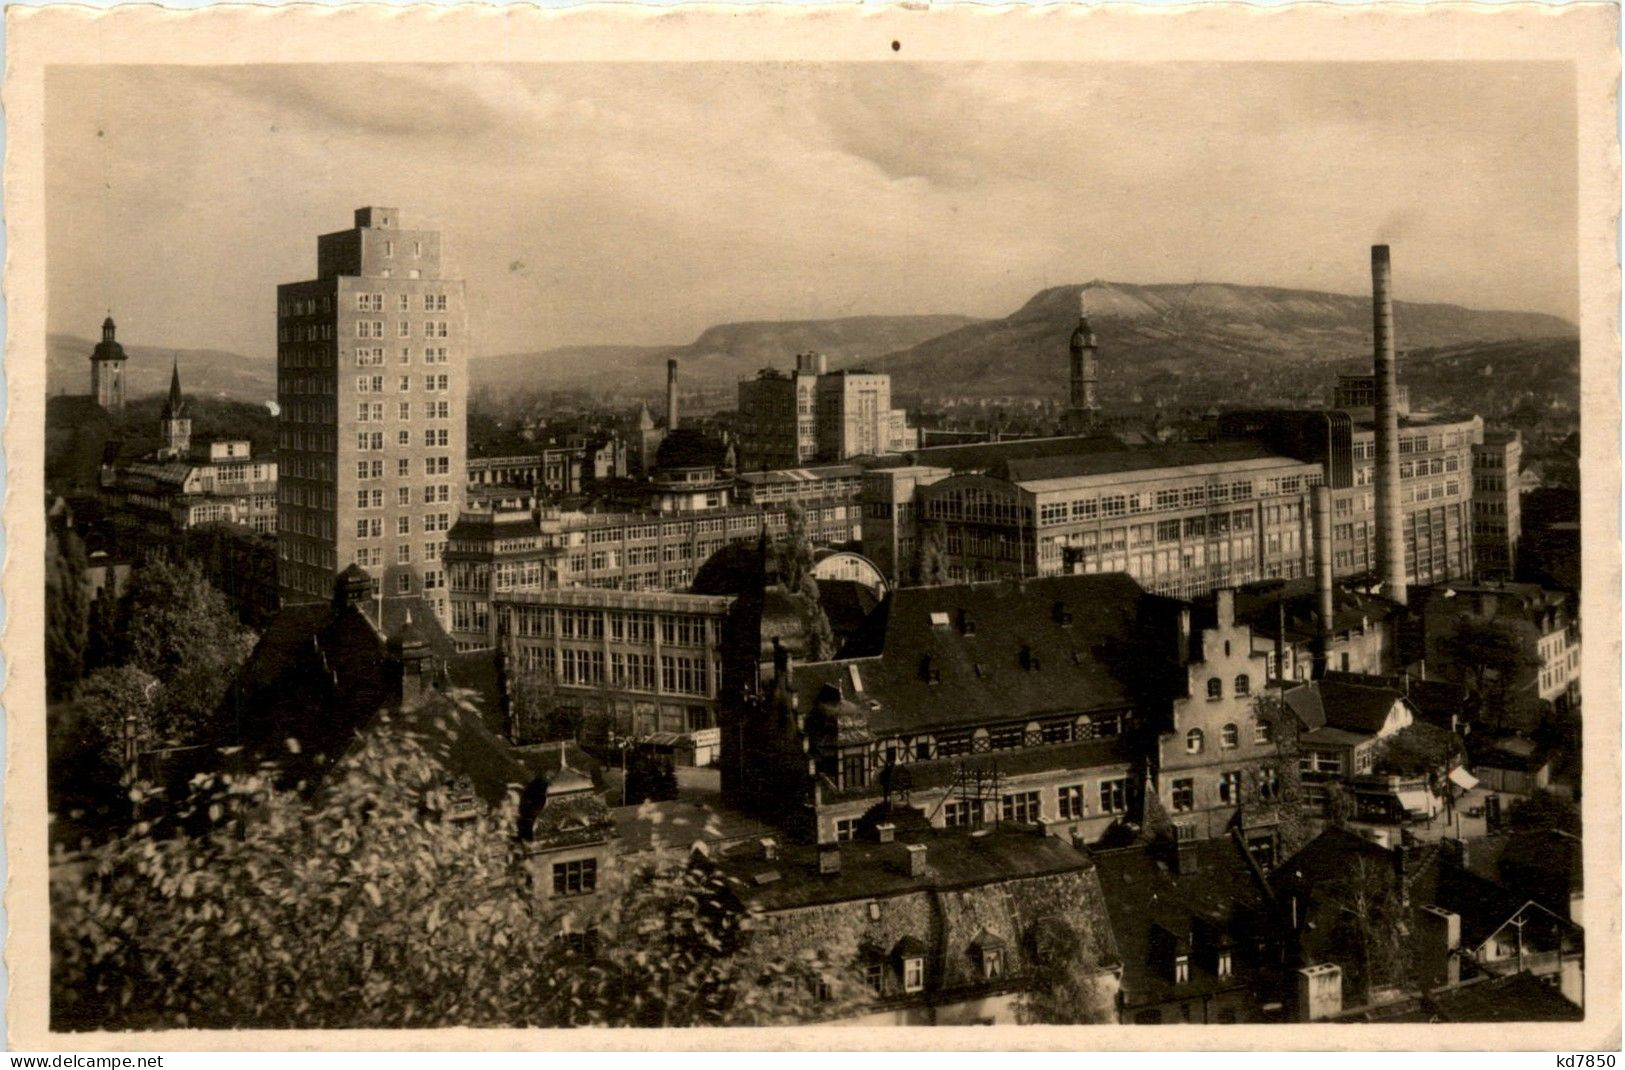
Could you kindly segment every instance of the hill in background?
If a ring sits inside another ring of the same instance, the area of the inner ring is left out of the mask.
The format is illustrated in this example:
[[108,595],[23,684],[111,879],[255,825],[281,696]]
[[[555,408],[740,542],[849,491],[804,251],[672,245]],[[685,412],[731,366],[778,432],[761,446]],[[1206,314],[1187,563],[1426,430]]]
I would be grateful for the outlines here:
[[978,321],[966,316],[932,315],[928,316],[868,316],[823,320],[726,323],[708,328],[692,343],[681,346],[585,346],[475,358],[471,373],[473,388],[494,391],[587,388],[624,391],[633,394],[663,390],[666,360],[679,359],[684,390],[694,387],[726,388],[770,365],[788,371],[797,352],[816,351],[829,356],[832,366],[860,364]]
[[[1007,318],[973,323],[870,362],[893,375],[894,392],[928,398],[1002,396],[1065,399],[1068,343],[1084,292],[1098,344],[1101,402],[1235,398],[1300,392],[1316,382],[1329,386],[1330,365],[1369,357],[1371,346],[1370,297],[1227,284],[1151,285],[1099,282],[1044,289]],[[1395,302],[1395,321],[1401,350],[1442,349],[1511,340],[1574,338],[1577,330],[1564,320],[1543,314],[1472,310],[1453,305]]]
[[[213,349],[176,349],[122,342],[126,353],[126,396],[132,399],[167,392],[173,360],[178,358],[183,388],[188,396],[214,396],[257,402],[276,399],[276,370],[273,358],[245,356],[239,353]],[[52,334],[47,337],[47,395],[84,395],[90,392],[90,354],[96,343],[74,335]]]

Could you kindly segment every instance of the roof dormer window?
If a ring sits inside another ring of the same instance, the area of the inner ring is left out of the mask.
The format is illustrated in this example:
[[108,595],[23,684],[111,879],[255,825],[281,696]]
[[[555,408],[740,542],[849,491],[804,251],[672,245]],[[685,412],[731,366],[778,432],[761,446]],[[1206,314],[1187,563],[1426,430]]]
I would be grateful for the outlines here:
[[1174,975],[1173,979],[1175,984],[1184,984],[1189,982],[1189,955],[1177,955],[1174,961]]

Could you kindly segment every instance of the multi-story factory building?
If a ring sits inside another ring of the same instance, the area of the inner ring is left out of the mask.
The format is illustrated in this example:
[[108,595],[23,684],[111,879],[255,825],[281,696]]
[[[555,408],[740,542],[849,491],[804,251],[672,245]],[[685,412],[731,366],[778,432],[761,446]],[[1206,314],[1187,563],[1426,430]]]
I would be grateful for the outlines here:
[[742,470],[789,469],[817,461],[836,462],[853,457],[895,453],[916,447],[919,432],[908,427],[904,411],[892,408],[890,374],[850,370],[829,372],[826,356],[814,353],[798,354],[795,368],[789,375],[771,368],[761,370],[757,378],[738,383],[741,443],[739,460]]
[[330,598],[334,574],[353,562],[370,572],[386,595],[423,595],[443,614],[448,610],[441,559],[449,530],[459,512],[465,486],[467,321],[463,281],[443,277],[441,236],[437,231],[403,229],[397,209],[371,206],[356,210],[354,228],[318,237],[317,278],[278,287],[278,394],[280,418],[279,585],[284,603]]
[[460,514],[449,535],[443,558],[450,606],[449,631],[460,652],[492,648],[496,645],[498,621],[492,612],[493,599],[514,593],[532,593],[559,587],[560,545],[540,529],[528,503],[522,500],[492,500],[482,508],[469,508]]
[[[755,540],[764,527],[774,537],[787,531],[786,505],[729,508],[689,513],[570,513],[542,519],[542,530],[551,534],[562,549],[558,572],[561,586],[586,586],[632,590],[673,590],[688,587],[702,563],[730,542]],[[839,545],[853,540],[861,530],[858,505],[838,499],[801,503],[810,540],[816,545]]]
[[[1310,573],[1308,494],[1323,478],[1318,464],[1279,455],[1254,442],[1238,441],[1011,459],[985,471],[953,474],[933,480],[914,472],[912,502],[878,501],[897,481],[874,478],[866,489],[865,553],[878,562],[904,562],[917,554],[920,539],[934,540],[948,580],[958,582],[1078,573],[1126,572],[1154,593],[1190,597],[1263,578],[1296,578]],[[914,524],[900,524],[895,518],[901,505],[913,505]]]
[[605,742],[611,733],[623,737],[667,733],[687,737],[686,762],[708,764],[716,755],[719,737],[716,727],[721,675],[721,625],[732,598],[676,593],[578,589],[499,593],[493,604],[506,654],[521,688],[528,677],[549,690],[555,707],[582,718],[582,738]]
[[1481,444],[1475,444],[1472,453],[1472,522],[1474,563],[1478,577],[1486,579],[1512,578],[1516,568],[1518,546],[1521,538],[1521,504],[1519,478],[1522,454],[1521,436],[1515,431],[1485,431]]

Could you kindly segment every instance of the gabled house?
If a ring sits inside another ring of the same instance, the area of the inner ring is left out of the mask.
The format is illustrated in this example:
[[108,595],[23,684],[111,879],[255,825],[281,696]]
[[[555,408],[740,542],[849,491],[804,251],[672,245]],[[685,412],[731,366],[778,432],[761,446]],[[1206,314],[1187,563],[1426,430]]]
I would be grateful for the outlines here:
[[[1329,676],[1285,691],[1284,706],[1299,722],[1299,766],[1306,806],[1325,808],[1330,786],[1373,776],[1383,740],[1388,739],[1415,722],[1415,710],[1401,691]],[[1395,798],[1395,806],[1414,816],[1431,817],[1437,806],[1425,779],[1378,785],[1381,794]]]
[[1122,1024],[1217,1023],[1255,1022],[1277,1013],[1283,936],[1266,883],[1247,853],[1233,838],[1178,842],[1161,841],[1094,853],[1115,939],[1124,964],[1117,1013]]
[[738,694],[723,723],[724,799],[817,843],[850,840],[875,806],[898,799],[921,810],[932,827],[975,828],[998,823],[1047,828],[1054,834],[1092,842],[1117,821],[1138,820],[1138,796],[1145,779],[1146,733],[1157,729],[1140,711],[1165,709],[1167,682],[1185,640],[1173,624],[1157,629],[1158,610],[1174,604],[1147,594],[1127,575],[1110,574],[895,590],[835,660],[797,664],[784,642],[770,648],[753,693]]

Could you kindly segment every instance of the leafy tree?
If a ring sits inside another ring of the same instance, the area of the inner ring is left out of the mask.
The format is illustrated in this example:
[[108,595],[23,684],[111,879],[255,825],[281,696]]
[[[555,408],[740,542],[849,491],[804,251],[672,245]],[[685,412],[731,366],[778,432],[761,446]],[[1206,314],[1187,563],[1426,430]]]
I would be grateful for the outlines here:
[[252,638],[238,624],[228,600],[210,585],[200,566],[193,562],[177,563],[158,557],[133,571],[118,614],[118,632],[122,640],[121,660],[167,683],[182,678],[205,689],[192,705],[212,709],[238,666],[245,660]]
[[678,785],[675,772],[670,761],[661,757],[645,747],[632,746],[627,752],[623,804],[628,805],[637,805],[647,801],[664,801],[676,799],[678,795]]
[[550,675],[541,670],[520,670],[512,676],[508,698],[509,710],[509,737],[516,745],[574,738],[577,726],[567,712],[558,708],[557,693]]
[[83,544],[75,532],[65,526],[48,534],[46,561],[46,671],[49,694],[55,698],[64,697],[84,672],[86,651],[90,630],[90,603],[86,589],[87,560]]
[[120,645],[118,634],[118,599],[111,593],[111,587],[105,589],[89,603],[89,617],[88,638],[85,656],[85,670],[90,671],[106,666],[116,664]]
[[1331,781],[1325,785],[1325,813],[1327,824],[1332,828],[1342,829],[1354,818],[1356,811],[1355,801],[1351,793],[1341,782]]
[[1538,790],[1529,796],[1515,800],[1509,809],[1508,822],[1513,829],[1524,830],[1557,830],[1577,835],[1581,835],[1581,816],[1577,806],[1563,797],[1546,790]]
[[579,947],[558,939],[560,917],[531,886],[524,845],[514,835],[518,803],[455,821],[443,772],[412,737],[387,731],[369,734],[311,800],[278,789],[264,773],[203,778],[178,811],[96,851],[90,869],[58,867],[51,885],[52,1026],[58,1029],[243,1028],[384,1028],[444,1026],[693,1025],[795,1020],[826,1012],[811,996],[813,980],[838,968],[816,954],[789,961],[752,953],[749,936],[757,919],[739,907],[726,879],[680,861],[611,867],[593,900],[570,900],[578,932],[596,932],[595,946]]
[[913,562],[911,563],[910,574],[913,583],[922,586],[938,586],[948,584],[948,579],[945,555],[945,540],[943,525],[934,522],[923,526],[915,545]]
[[1459,761],[1465,751],[1461,739],[1447,729],[1422,721],[1416,721],[1380,742],[1374,765],[1376,772],[1399,775],[1429,774],[1447,769]]
[[1115,1017],[1109,987],[1104,983],[1099,966],[1099,956],[1094,946],[1071,926],[1050,917],[1034,925],[1026,938],[1028,957],[1032,965],[1029,985],[1018,999],[1017,1014],[1022,1024],[1090,1024],[1110,1022]]
[[1392,867],[1364,855],[1351,859],[1346,875],[1320,884],[1316,895],[1324,895],[1335,908],[1331,941],[1334,958],[1345,966],[1345,978],[1360,1003],[1369,1002],[1374,989],[1404,983],[1410,972],[1409,946],[1406,936],[1406,913]]
[[1502,728],[1516,698],[1513,689],[1529,673],[1539,668],[1539,660],[1531,649],[1526,636],[1516,625],[1508,621],[1463,615],[1453,629],[1438,640],[1439,652],[1461,672],[1467,675],[1475,690],[1484,698],[1487,709],[1493,712],[1496,726]]
[[160,681],[141,669],[126,665],[98,669],[80,683],[74,694],[74,700],[84,715],[86,727],[92,730],[104,762],[110,767],[125,774],[127,738],[139,752],[179,741],[185,726],[177,725],[168,715],[167,697]]
[[1280,858],[1290,857],[1309,841],[1311,835],[1309,818],[1305,812],[1299,762],[1299,723],[1276,693],[1260,693],[1254,700],[1255,716],[1268,727],[1274,746],[1274,754],[1248,763],[1243,780],[1243,805],[1255,808],[1272,808],[1276,816]]

